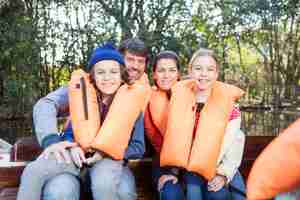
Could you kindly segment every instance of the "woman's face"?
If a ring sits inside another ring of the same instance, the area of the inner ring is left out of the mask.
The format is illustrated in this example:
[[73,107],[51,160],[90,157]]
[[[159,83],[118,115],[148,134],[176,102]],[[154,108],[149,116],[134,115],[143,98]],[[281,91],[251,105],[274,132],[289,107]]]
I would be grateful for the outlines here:
[[176,65],[176,61],[173,59],[165,58],[161,58],[163,59],[159,59],[157,63],[156,69],[154,72],[154,78],[158,87],[163,90],[170,90],[172,86],[176,83],[179,77],[179,72]]
[[217,64],[214,58],[210,56],[199,56],[201,57],[197,57],[192,64],[190,71],[190,76],[195,79],[198,80],[198,84],[199,90],[205,90],[210,89],[213,85],[213,83],[217,80],[218,76],[218,71]]
[[120,86],[122,82],[121,75],[120,64],[117,62],[113,60],[104,60],[96,63],[93,68],[94,72],[94,77],[96,85],[96,86],[100,91],[102,93],[107,95],[111,95],[115,93]]

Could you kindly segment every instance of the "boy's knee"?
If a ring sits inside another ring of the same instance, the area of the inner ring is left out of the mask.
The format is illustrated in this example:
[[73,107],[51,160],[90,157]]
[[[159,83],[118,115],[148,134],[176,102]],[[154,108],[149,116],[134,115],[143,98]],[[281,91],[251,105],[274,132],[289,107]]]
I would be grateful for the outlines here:
[[66,173],[57,176],[49,180],[44,187],[43,192],[43,200],[70,200],[79,200],[80,192],[80,183],[78,179],[78,178],[71,174]]
[[99,163],[94,166],[93,167],[90,172],[91,184],[91,188],[94,194],[95,193],[107,193],[115,191],[117,187],[117,183],[116,174],[114,174],[112,170],[111,170],[107,167],[102,166],[100,163]]
[[135,180],[133,175],[128,167],[124,167],[122,173],[120,183],[118,186],[118,194],[120,198],[120,199],[127,200],[133,200],[137,198],[137,194],[136,189]]

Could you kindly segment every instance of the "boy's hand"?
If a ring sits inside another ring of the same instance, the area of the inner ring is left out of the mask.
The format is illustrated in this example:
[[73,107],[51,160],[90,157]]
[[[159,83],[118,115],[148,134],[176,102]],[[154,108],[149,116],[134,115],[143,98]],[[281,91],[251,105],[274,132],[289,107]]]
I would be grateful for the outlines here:
[[103,157],[99,151],[96,151],[93,155],[93,156],[86,159],[86,163],[87,165],[91,165],[102,159]]
[[70,163],[72,162],[68,151],[66,150],[77,146],[78,146],[78,144],[73,142],[65,141],[61,141],[63,142],[60,142],[53,144],[46,148],[40,156],[46,159],[48,159],[50,155],[50,154],[54,154],[55,157],[58,163],[67,162],[65,163]]

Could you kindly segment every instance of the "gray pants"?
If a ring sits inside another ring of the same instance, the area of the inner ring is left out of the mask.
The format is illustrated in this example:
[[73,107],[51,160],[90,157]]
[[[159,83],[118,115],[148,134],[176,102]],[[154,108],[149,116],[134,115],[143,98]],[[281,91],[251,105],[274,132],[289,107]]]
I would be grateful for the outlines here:
[[[79,184],[80,171],[73,163],[69,164],[63,163],[58,163],[53,156],[47,159],[40,157],[35,161],[27,165],[22,175],[19,191],[17,196],[17,200],[40,200],[38,199],[47,200],[79,200],[80,194],[80,182]],[[91,180],[91,189],[94,200],[135,200],[137,197],[134,177],[129,168],[122,165],[122,161],[116,161],[108,158],[104,158],[96,163],[90,168],[88,170]]]

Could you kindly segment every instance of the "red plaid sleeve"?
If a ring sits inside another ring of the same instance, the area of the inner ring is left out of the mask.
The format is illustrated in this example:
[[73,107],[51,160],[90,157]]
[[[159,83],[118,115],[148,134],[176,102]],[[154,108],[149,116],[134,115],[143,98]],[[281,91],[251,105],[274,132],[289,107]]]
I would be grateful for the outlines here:
[[230,115],[229,121],[230,120],[232,120],[238,118],[240,115],[241,114],[239,108],[236,106],[235,106],[232,111]]

